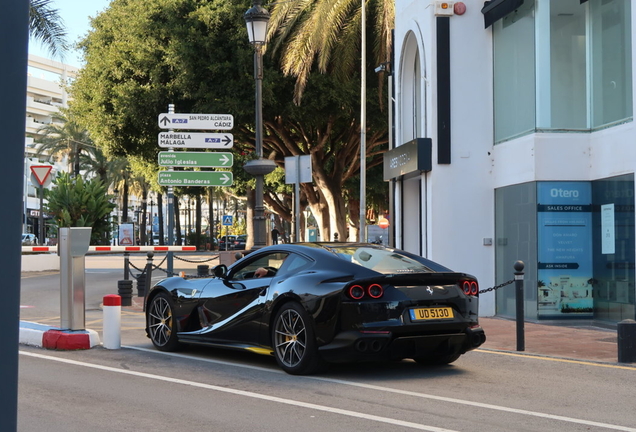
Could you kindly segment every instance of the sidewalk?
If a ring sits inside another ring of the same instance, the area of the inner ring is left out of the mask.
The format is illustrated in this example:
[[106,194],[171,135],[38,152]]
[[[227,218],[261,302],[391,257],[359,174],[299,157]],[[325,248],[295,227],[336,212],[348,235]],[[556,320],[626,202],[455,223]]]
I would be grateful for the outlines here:
[[[582,360],[617,363],[618,359],[617,334],[616,329],[606,329],[579,322],[574,323],[550,321],[548,325],[531,322],[524,322],[524,329],[525,349],[522,353]],[[492,317],[490,318],[480,318],[480,323],[486,334],[487,339],[481,349],[487,349],[517,352],[517,326],[516,321],[502,318]]]

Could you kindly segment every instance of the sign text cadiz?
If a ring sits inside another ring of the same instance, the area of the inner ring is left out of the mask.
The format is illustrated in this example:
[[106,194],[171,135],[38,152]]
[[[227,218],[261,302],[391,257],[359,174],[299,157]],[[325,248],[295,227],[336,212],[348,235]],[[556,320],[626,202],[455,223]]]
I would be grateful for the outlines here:
[[233,154],[228,152],[179,152],[159,152],[158,159],[159,166],[180,166],[203,167],[231,167],[233,164]]
[[159,127],[163,129],[178,129],[201,130],[231,130],[233,127],[233,116],[230,114],[199,114],[183,113],[177,114],[163,113],[158,116]]
[[193,148],[216,149],[229,149],[233,147],[233,135],[230,133],[205,133],[183,132],[160,132],[158,138],[159,146],[165,148]]
[[158,181],[159,185],[166,186],[231,186],[233,183],[233,173],[228,171],[160,171],[159,174]]

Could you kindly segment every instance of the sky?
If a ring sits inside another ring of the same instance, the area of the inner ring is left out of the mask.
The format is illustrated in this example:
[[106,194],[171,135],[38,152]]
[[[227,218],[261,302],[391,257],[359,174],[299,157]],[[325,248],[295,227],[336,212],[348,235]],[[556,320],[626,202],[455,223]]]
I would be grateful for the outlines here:
[[[67,41],[72,45],[86,35],[90,28],[90,18],[95,16],[109,6],[110,0],[53,0],[51,4],[58,12],[63,21],[64,26],[67,32]],[[81,57],[78,51],[74,50],[65,55],[64,61],[54,57],[53,59],[80,68],[82,65]],[[29,53],[38,56],[48,58],[53,58],[45,48],[38,42],[30,40],[29,45]]]

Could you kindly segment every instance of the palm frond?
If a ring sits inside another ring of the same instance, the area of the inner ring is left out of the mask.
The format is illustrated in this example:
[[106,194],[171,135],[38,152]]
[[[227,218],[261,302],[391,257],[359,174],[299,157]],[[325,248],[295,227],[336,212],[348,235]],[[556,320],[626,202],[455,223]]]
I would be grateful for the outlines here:
[[57,10],[51,7],[52,0],[30,0],[29,13],[29,32],[32,37],[43,44],[49,51],[54,56],[58,57],[63,60],[65,54],[68,50],[68,45],[66,40],[67,34],[64,28],[63,21]]

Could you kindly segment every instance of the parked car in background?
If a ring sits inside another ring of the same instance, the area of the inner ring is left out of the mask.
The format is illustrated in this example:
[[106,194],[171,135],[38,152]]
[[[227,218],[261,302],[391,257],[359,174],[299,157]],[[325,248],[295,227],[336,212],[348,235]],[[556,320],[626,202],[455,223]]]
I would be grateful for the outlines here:
[[174,351],[184,344],[200,344],[272,355],[283,370],[291,374],[310,374],[320,370],[329,363],[412,359],[424,365],[446,364],[454,362],[463,354],[482,345],[487,340],[478,320],[479,286],[476,277],[462,272],[455,272],[437,263],[405,251],[374,244],[335,243],[306,243],[275,245],[258,249],[228,267],[223,264],[214,267],[214,277],[190,279],[173,277],[163,279],[148,291],[145,307],[147,334],[156,348],[162,351]]
[[247,240],[247,236],[248,235],[244,234],[242,235],[238,235],[234,243],[234,249],[237,250],[245,250]]
[[226,236],[222,236],[219,240],[219,249],[220,251],[229,250],[234,250],[234,246],[236,239],[237,235],[230,235]]
[[22,236],[22,246],[29,246],[38,245],[38,241],[37,237],[33,234],[27,233],[23,233]]

